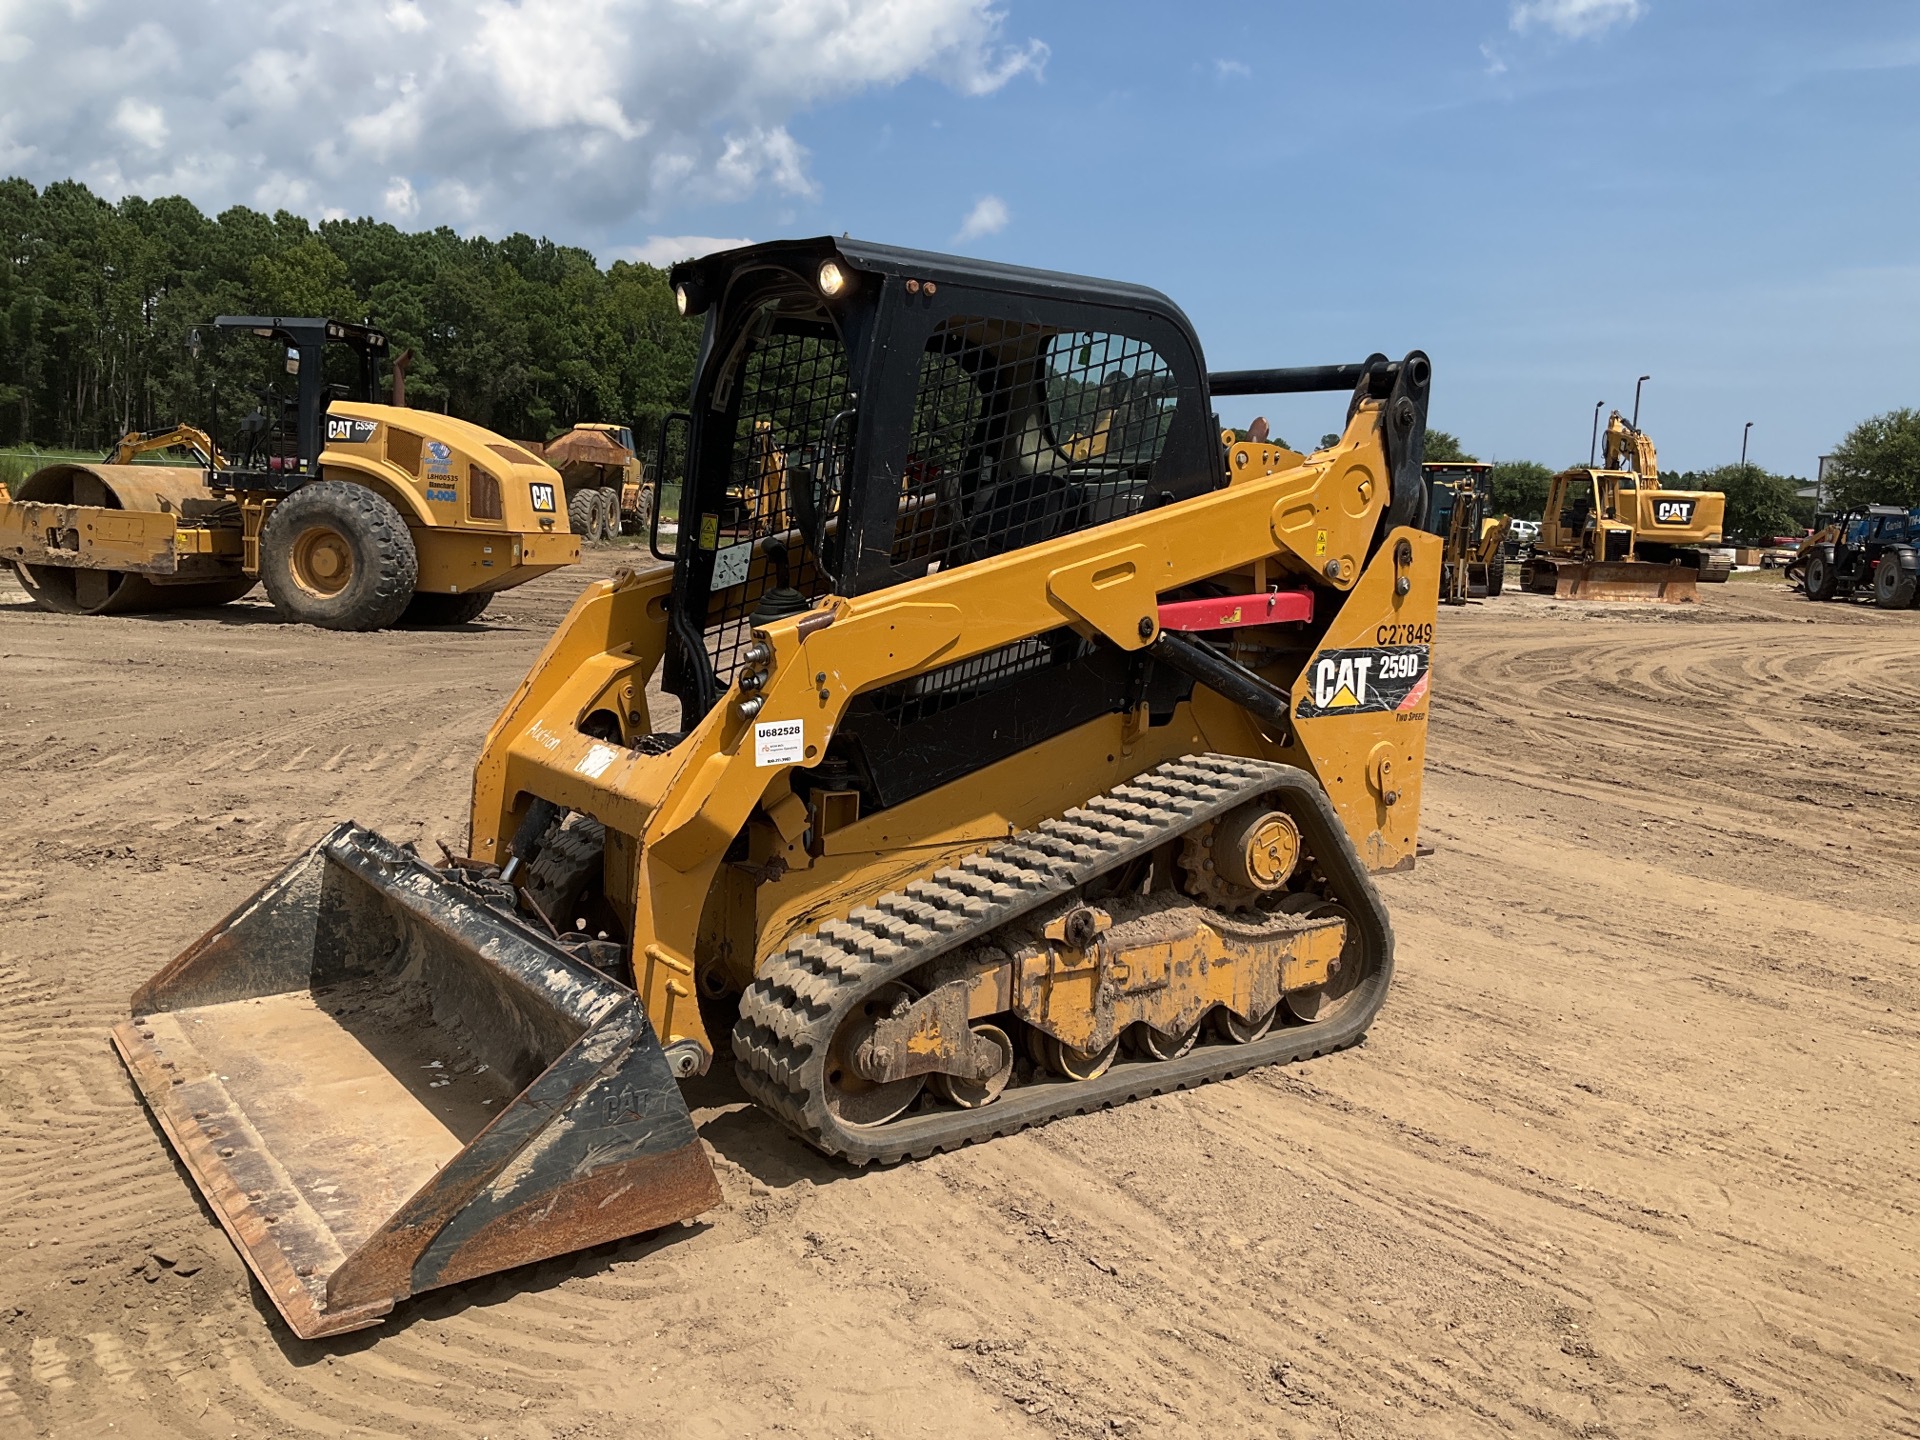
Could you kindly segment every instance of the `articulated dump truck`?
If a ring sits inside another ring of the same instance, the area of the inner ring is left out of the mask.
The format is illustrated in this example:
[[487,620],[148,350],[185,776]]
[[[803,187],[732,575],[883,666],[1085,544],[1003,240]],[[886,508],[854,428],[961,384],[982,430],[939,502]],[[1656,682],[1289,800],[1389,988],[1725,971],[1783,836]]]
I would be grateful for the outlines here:
[[[1060,1117],[1344,1048],[1363,1037],[1388,991],[1394,941],[1372,874],[1414,865],[1442,541],[1423,530],[1428,358],[1209,374],[1186,317],[1151,289],[824,238],[747,247],[676,267],[678,302],[706,325],[688,413],[675,418],[671,563],[590,586],[505,706],[477,761],[467,853],[439,866],[346,822],[142,987],[114,1042],[187,1168],[293,1330],[305,1338],[370,1326],[411,1293],[678,1222],[718,1203],[719,1186],[678,1087],[725,1056],[746,1095],[803,1143],[855,1164],[919,1158]],[[1318,390],[1350,396],[1338,441],[1307,455],[1221,431],[1215,397]]]

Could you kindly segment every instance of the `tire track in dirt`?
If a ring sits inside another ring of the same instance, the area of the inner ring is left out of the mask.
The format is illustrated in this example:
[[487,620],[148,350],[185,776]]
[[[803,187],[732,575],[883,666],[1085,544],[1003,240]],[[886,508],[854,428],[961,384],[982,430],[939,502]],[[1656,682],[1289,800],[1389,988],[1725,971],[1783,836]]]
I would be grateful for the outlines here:
[[1400,936],[1401,976],[1372,1038],[1356,1052],[1075,1120],[914,1166],[857,1175],[814,1158],[741,1105],[724,1073],[694,1091],[728,1201],[700,1224],[418,1298],[377,1331],[318,1346],[289,1338],[158,1139],[103,1037],[134,986],[333,821],[350,814],[401,839],[462,834],[470,762],[493,715],[579,587],[572,578],[510,596],[512,619],[445,636],[337,637],[204,620],[120,626],[0,610],[2,763],[30,778],[0,837],[20,857],[0,891],[0,1143],[0,1288],[0,1422],[33,1434],[89,1436],[137,1414],[153,1435],[312,1434],[552,1436],[647,1429],[688,1436],[793,1433],[1391,1437],[1458,1434],[1751,1436],[1916,1433],[1916,1128],[1909,1110],[1920,981],[1897,842],[1911,846],[1920,678],[1901,619],[1725,588],[1684,618],[1502,601],[1442,616],[1425,827],[1438,853],[1383,885]]

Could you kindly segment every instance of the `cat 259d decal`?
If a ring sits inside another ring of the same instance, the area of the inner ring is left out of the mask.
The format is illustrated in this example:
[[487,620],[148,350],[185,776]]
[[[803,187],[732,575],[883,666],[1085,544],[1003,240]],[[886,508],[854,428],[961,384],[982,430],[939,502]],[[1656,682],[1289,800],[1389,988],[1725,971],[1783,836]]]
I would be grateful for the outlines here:
[[1413,711],[1425,697],[1428,689],[1429,646],[1417,646],[1327,650],[1315,660],[1306,678],[1306,689],[1296,709],[1296,718],[1307,719],[1333,715]]

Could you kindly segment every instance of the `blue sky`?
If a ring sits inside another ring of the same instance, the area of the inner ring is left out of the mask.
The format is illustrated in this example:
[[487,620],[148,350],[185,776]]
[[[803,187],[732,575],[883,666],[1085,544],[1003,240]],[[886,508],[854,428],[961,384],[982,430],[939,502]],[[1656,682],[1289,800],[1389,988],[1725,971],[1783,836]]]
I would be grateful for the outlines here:
[[[1437,362],[1433,419],[1483,457],[1535,458],[1556,466],[1583,456],[1596,400],[1630,409],[1636,376],[1649,373],[1641,414],[1668,467],[1703,468],[1737,459],[1744,421],[1753,420],[1750,459],[1801,475],[1862,416],[1920,401],[1920,6],[1647,1],[1591,34],[1567,35],[1539,22],[1516,32],[1512,4],[1122,5],[1054,1],[1010,6],[1005,31],[1047,44],[1045,70],[974,98],[922,78],[800,116],[790,128],[810,153],[818,200],[773,196],[674,215],[679,231],[732,235],[832,231],[1154,283],[1188,310],[1216,368],[1342,360],[1421,347]],[[1262,405],[1284,436],[1313,439],[1327,424],[1323,402]],[[984,195],[1004,201],[1005,228],[955,244],[965,214]]]
[[[495,234],[518,228],[615,256],[667,259],[719,240],[839,232],[1159,285],[1188,310],[1216,368],[1340,361],[1420,346],[1436,361],[1433,420],[1482,456],[1565,464],[1582,455],[1597,400],[1630,408],[1635,376],[1650,374],[1641,417],[1670,469],[1734,461],[1748,420],[1755,462],[1801,475],[1859,419],[1920,398],[1920,3],[1748,0],[1368,0],[1368,4],[1093,3],[1089,0],[329,0],[328,6],[259,6],[236,0],[119,0],[0,0],[0,174],[82,179],[105,195],[184,193],[211,212],[233,203]],[[1265,407],[1280,435],[1308,443],[1337,419],[1337,403],[1305,399]],[[1244,423],[1255,407],[1228,401],[1222,418]]]

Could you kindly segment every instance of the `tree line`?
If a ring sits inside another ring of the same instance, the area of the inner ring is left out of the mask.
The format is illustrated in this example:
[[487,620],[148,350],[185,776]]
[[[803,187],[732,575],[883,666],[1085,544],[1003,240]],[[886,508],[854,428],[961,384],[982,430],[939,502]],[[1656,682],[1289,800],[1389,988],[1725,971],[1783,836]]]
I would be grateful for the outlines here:
[[388,334],[393,352],[415,351],[407,379],[409,404],[445,411],[513,437],[543,439],[579,420],[629,423],[644,437],[686,399],[700,326],[679,316],[663,270],[621,261],[603,269],[589,252],[521,234],[495,240],[438,229],[410,233],[371,219],[321,221],[234,207],[210,218],[184,198],[104,200],[72,180],[36,187],[16,177],[0,183],[0,433],[0,444],[101,450],[123,432],[187,422],[211,427],[222,444],[269,385],[291,394],[281,350],[252,336],[217,333],[209,323],[218,314],[302,315],[371,322]]
[[[1856,424],[1828,459],[1826,510],[1833,513],[1864,504],[1893,504],[1920,509],[1920,410],[1904,407]],[[1660,483],[1668,489],[1719,492],[1726,496],[1726,533],[1734,538],[1762,540],[1804,531],[1816,522],[1816,502],[1796,493],[1810,484],[1806,479],[1774,473],[1752,464],[1736,463],[1705,471],[1661,472]],[[1489,473],[1492,511],[1530,520],[1541,518],[1554,470],[1531,460],[1496,462]],[[1427,434],[1426,457],[1430,462],[1476,462],[1454,435],[1433,429]]]

